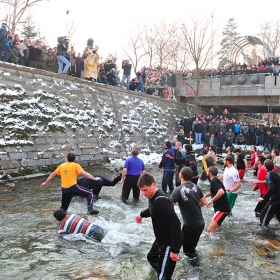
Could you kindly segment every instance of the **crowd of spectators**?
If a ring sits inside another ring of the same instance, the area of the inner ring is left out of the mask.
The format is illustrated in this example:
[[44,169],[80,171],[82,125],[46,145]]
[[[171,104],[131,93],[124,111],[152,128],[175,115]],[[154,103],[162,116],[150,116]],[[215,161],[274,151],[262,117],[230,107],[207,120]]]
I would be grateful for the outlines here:
[[218,149],[218,153],[223,153],[222,149],[234,145],[248,145],[263,146],[263,149],[269,151],[280,148],[280,123],[266,124],[261,120],[251,120],[253,121],[238,120],[232,117],[227,109],[224,110],[222,115],[216,115],[214,110],[212,107],[208,115],[199,115],[187,116],[180,121],[181,128],[177,136],[178,140],[183,144],[204,144],[208,146],[215,145]]
[[[207,68],[200,72],[201,78],[219,78],[223,76],[234,75],[241,75],[245,74],[246,75],[259,73],[263,73],[269,75],[279,76],[280,68],[279,59],[271,57],[266,59],[260,59],[258,64],[247,65],[244,61],[243,64],[239,63],[234,63],[222,66],[217,69],[213,69]],[[185,79],[195,79],[195,70],[184,70],[181,76]]]
[[[55,48],[47,47],[40,43],[26,39],[22,40],[18,34],[13,35],[11,31],[7,31],[7,35],[4,43],[10,48],[11,52],[10,56],[4,60],[6,53],[4,50],[1,56],[1,60],[12,63],[53,72],[56,73],[82,78],[82,72],[85,67],[83,57],[80,52],[76,52],[72,46],[68,51],[68,43],[67,38],[59,37],[58,45]],[[124,75],[126,79],[121,82],[119,78],[116,64],[114,59],[108,59],[98,63],[98,71],[95,81],[99,83],[115,86],[121,86],[133,91],[146,92],[151,94],[157,89],[162,90],[168,86],[168,77],[176,76],[176,72],[171,70],[166,67],[141,67],[134,77],[130,75],[132,67],[129,60],[125,61],[123,69],[128,65],[130,65],[128,75]],[[62,48],[64,43],[66,50]],[[63,60],[59,59],[63,55]],[[67,67],[63,67],[66,63]]]
[[[63,60],[60,59],[61,55],[59,51],[58,47],[49,48],[40,43],[26,39],[21,40],[18,34],[13,35],[11,31],[6,31],[5,45],[7,45],[11,51],[11,55],[3,49],[2,55],[0,59],[12,63],[31,67],[62,74],[64,74],[80,78],[84,78],[81,72],[85,69],[84,58],[80,52],[76,52],[72,46],[68,51],[68,42],[67,49],[63,55]],[[172,70],[167,67],[153,66],[155,67],[142,67],[133,77],[131,74],[132,66],[129,60],[124,60],[122,64],[123,73],[122,80],[119,79],[117,67],[114,59],[107,59],[102,62],[98,62],[97,72],[97,76],[94,81],[108,85],[124,87],[130,90],[151,94],[157,91],[156,95],[163,96],[166,91],[170,92],[170,88],[176,87],[176,77],[181,76],[185,79],[194,79],[196,74],[195,70],[185,70],[181,72],[177,70]],[[279,60],[272,58],[262,59],[255,65],[249,65],[238,63],[223,66],[219,69],[207,69],[199,71],[202,78],[217,78],[222,76],[260,73],[264,73],[268,75],[279,75],[280,69]],[[63,68],[67,69],[66,74],[62,69],[62,62],[64,66],[66,61],[69,66]],[[7,27],[3,23],[1,29]],[[9,59],[6,55],[10,55]]]

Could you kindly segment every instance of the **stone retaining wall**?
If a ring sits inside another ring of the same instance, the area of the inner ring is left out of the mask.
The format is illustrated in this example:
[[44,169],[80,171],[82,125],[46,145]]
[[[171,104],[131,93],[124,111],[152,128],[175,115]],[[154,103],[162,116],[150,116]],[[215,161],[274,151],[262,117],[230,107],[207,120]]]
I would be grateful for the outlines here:
[[133,92],[114,87],[99,84],[75,78],[63,76],[49,72],[0,62],[0,93],[1,97],[0,124],[0,167],[2,171],[8,169],[21,174],[52,170],[56,166],[66,160],[66,156],[69,151],[74,151],[77,155],[77,161],[84,167],[105,162],[110,158],[120,158],[127,155],[134,146],[143,152],[157,151],[162,152],[163,142],[172,139],[177,133],[179,120],[189,113],[185,104],[158,97]]

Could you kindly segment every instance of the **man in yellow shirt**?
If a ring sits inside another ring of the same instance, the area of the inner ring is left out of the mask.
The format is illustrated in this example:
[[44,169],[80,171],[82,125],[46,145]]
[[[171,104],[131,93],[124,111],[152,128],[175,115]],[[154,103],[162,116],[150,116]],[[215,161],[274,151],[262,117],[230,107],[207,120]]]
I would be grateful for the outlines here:
[[98,214],[100,211],[92,209],[93,196],[94,196],[91,190],[77,184],[77,176],[80,175],[84,176],[89,179],[95,180],[96,181],[102,179],[98,177],[94,177],[89,173],[84,171],[80,165],[75,162],[76,155],[73,153],[68,153],[67,158],[68,162],[62,164],[52,173],[50,175],[45,182],[41,184],[41,188],[48,184],[51,180],[57,176],[57,175],[61,177],[61,209],[66,213],[72,198],[75,196],[87,197],[88,207],[88,214]]

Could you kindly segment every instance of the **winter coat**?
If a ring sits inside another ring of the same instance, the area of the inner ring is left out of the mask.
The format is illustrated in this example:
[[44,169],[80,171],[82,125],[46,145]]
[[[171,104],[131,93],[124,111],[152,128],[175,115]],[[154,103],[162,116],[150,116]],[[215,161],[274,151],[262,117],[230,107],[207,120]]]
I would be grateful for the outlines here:
[[18,48],[14,47],[12,50],[12,54],[9,59],[10,64],[11,63],[18,64],[18,61],[20,57],[19,50]]

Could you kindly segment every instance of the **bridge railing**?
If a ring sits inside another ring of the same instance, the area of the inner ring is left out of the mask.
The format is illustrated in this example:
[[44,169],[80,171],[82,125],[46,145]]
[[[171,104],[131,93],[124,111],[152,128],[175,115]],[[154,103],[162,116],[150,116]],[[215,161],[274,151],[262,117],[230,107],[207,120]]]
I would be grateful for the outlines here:
[[240,86],[250,86],[248,87],[257,86],[264,86],[265,84],[265,76],[266,76],[270,75],[266,73],[256,73],[258,74],[240,75],[234,75],[222,76],[220,79],[221,87]]

